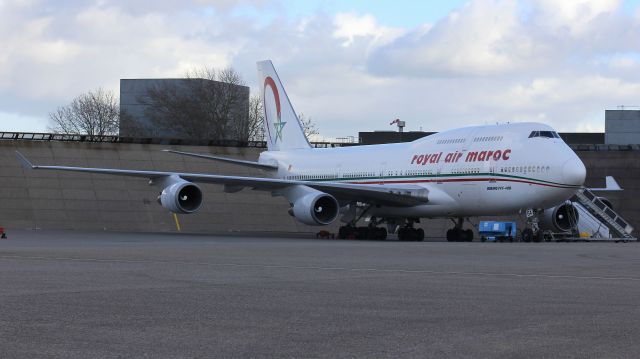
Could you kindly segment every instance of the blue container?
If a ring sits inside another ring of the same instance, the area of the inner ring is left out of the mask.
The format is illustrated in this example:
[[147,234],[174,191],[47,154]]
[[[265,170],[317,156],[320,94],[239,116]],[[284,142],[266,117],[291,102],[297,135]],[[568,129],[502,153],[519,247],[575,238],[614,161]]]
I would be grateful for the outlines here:
[[486,221],[481,221],[479,224],[479,233],[482,242],[487,241],[513,241],[516,237],[516,222]]

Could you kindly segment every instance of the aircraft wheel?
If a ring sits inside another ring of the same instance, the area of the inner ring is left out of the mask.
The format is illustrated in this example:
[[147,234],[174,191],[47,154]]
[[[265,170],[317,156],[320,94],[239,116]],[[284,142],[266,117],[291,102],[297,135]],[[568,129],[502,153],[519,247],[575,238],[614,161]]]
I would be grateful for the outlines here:
[[403,227],[398,230],[398,237],[399,241],[405,241],[406,239],[406,229]]
[[528,228],[525,228],[522,232],[522,240],[525,242],[531,242],[533,239],[533,233],[532,229]]
[[451,242],[456,240],[455,239],[454,230],[452,229],[448,229],[446,233],[446,237],[447,241]]
[[368,239],[369,237],[369,228],[365,227],[358,227],[356,230],[356,238],[360,240]]
[[425,235],[424,230],[422,228],[418,228],[416,231],[416,240],[419,241],[424,241]]
[[470,242],[474,241],[473,240],[473,231],[470,229],[468,229],[464,231],[464,233],[465,241]]
[[377,232],[378,236],[377,236],[379,240],[386,240],[387,236],[387,232],[386,228],[382,227],[381,227],[377,229]]
[[537,243],[542,242],[543,240],[543,235],[542,231],[538,231],[538,233],[534,235],[533,236],[533,241]]
[[373,240],[377,240],[378,238],[378,228],[376,227],[363,227],[367,229],[366,232],[367,236],[366,239]]
[[464,231],[460,229],[455,229],[453,230],[454,240],[456,242],[463,242],[464,240]]

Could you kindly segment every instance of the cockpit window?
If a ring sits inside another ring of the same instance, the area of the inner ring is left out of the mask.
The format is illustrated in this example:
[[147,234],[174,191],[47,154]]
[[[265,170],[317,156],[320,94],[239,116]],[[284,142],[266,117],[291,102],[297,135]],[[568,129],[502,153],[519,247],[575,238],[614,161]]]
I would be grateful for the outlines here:
[[560,138],[559,134],[557,132],[553,131],[532,131],[529,137],[530,138],[536,137],[553,138]]

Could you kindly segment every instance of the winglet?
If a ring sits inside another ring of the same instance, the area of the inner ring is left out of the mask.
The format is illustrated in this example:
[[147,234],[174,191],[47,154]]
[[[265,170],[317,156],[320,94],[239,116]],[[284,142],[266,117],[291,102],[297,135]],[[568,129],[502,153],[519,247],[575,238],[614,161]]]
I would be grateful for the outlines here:
[[17,158],[20,162],[23,168],[28,169],[33,169],[37,167],[31,163],[23,154],[18,151],[15,151],[16,156]]

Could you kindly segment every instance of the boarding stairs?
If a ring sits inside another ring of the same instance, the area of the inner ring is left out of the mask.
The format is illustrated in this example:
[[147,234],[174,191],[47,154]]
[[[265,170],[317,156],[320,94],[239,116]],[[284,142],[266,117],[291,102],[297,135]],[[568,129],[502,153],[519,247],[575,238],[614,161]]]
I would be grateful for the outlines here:
[[632,236],[633,228],[631,225],[602,201],[590,190],[586,188],[583,188],[578,191],[574,197],[574,200],[580,204],[590,213],[608,228],[611,237],[625,241],[638,240]]

